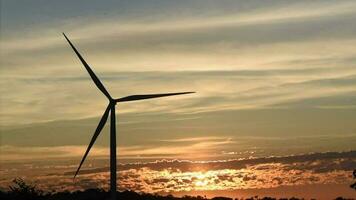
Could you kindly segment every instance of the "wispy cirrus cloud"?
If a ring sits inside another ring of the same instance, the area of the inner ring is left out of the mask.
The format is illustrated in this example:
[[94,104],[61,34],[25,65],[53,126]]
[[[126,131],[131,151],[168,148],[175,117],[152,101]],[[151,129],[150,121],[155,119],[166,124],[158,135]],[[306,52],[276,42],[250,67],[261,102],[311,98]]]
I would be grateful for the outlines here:
[[[142,19],[137,18],[128,22],[115,23],[117,19],[113,20],[100,18],[90,24],[87,23],[87,18],[82,20],[78,18],[71,21],[56,21],[63,26],[71,29],[74,35],[78,35],[87,40],[104,36],[112,38],[123,37],[140,37],[154,33],[171,32],[185,32],[190,30],[195,31],[220,28],[280,23],[287,22],[291,22],[301,20],[309,20],[317,18],[321,18],[336,17],[351,14],[356,6],[354,2],[345,1],[340,3],[309,3],[307,7],[304,3],[294,3],[287,6],[282,3],[280,5],[276,4],[269,7],[260,8],[256,4],[257,9],[241,9],[239,14],[222,13],[208,14],[210,11],[206,10],[207,16],[191,16],[188,18],[167,18],[170,20],[158,19],[155,17],[148,23]],[[32,34],[32,41],[27,38],[19,41],[16,37],[17,42],[3,41],[5,49],[9,50],[13,49],[22,50],[28,48],[36,49],[40,47],[48,47],[62,44],[54,37],[51,38],[41,37],[34,32]],[[26,43],[31,41],[30,45],[17,45]],[[46,33],[53,34],[53,30]],[[113,18],[119,18],[116,16],[110,16]],[[98,30],[106,30],[104,33]],[[76,29],[75,27],[81,27]]]
[[[354,61],[355,49],[354,26],[350,26],[355,18],[354,11],[355,3],[351,1],[333,2],[295,2],[291,3],[279,2],[244,2],[234,1],[217,6],[214,2],[207,1],[198,7],[203,11],[199,14],[179,2],[163,3],[156,6],[144,4],[124,3],[120,6],[132,9],[144,8],[142,13],[133,16],[126,12],[115,12],[115,7],[108,7],[108,15],[97,17],[85,15],[71,19],[59,17],[55,14],[48,16],[53,25],[49,25],[39,18],[35,28],[25,32],[16,30],[21,28],[9,25],[11,13],[5,13],[5,27],[9,27],[1,36],[1,85],[11,85],[11,87],[2,87],[0,92],[7,94],[1,97],[2,112],[0,122],[5,125],[17,123],[31,123],[51,120],[87,118],[100,115],[101,98],[89,82],[85,73],[60,34],[64,29],[113,94],[123,95],[135,93],[163,92],[181,90],[194,90],[199,92],[195,95],[172,100],[152,101],[135,104],[124,104],[122,112],[134,112],[141,111],[194,113],[211,111],[272,108],[276,104],[284,104],[287,108],[290,104],[310,99],[346,95],[353,98],[355,85],[351,77],[355,75]],[[341,86],[335,82],[345,82],[345,79],[350,79],[349,83]],[[28,9],[36,9],[41,6],[28,5]],[[171,11],[181,10],[182,15]],[[98,11],[94,9],[93,15],[98,15]],[[22,28],[27,30],[25,23]],[[191,3],[193,7],[199,5]],[[12,4],[6,3],[10,8]]]
[[[214,136],[190,137],[165,139],[160,139],[161,135],[155,139],[140,141],[135,141],[130,145],[120,145],[117,149],[120,161],[124,163],[131,162],[140,162],[161,159],[183,159],[188,158],[194,161],[205,160],[218,160],[241,159],[256,157],[275,156],[282,156],[286,154],[300,154],[305,152],[351,150],[355,143],[355,134],[343,135],[286,137],[265,137],[244,136],[236,137],[222,136],[218,137]],[[7,138],[0,147],[0,151],[2,155],[0,159],[3,163],[11,163],[19,159],[24,162],[63,159],[67,158],[79,160],[83,155],[87,147],[87,144],[73,145],[65,145],[66,141],[57,140],[56,145],[50,144],[46,142],[47,138],[41,137],[44,141],[43,146],[23,143],[15,145],[8,142]],[[105,145],[109,142],[98,141],[89,154],[90,160],[100,160],[108,158],[109,154],[109,147]],[[213,165],[209,165],[206,169],[213,169]],[[130,138],[125,139],[121,137],[129,143]],[[301,161],[305,157],[299,157]],[[50,139],[55,139],[52,135]],[[266,159],[261,159],[262,163]],[[181,163],[184,165],[190,163]]]
[[[183,72],[138,72],[110,73],[101,75],[112,94],[123,96],[138,93],[149,93],[173,91],[193,90],[199,93],[175,98],[167,98],[155,101],[138,102],[134,104],[123,104],[119,113],[125,113],[141,111],[150,112],[169,112],[186,114],[187,113],[208,112],[225,110],[262,109],[280,104],[287,106],[310,99],[346,96],[353,97],[355,92],[355,71],[353,67],[333,68],[290,69],[260,70],[205,71]],[[106,104],[104,100],[92,85],[87,77],[82,76],[43,78],[14,78],[8,77],[3,79],[2,83],[12,84],[12,87],[2,87],[1,92],[9,95],[1,97],[2,108],[1,119],[3,124],[14,123],[28,123],[46,120],[85,118],[100,115],[102,106]],[[18,98],[18,93],[24,97]],[[322,106],[316,103],[315,107]],[[44,110],[49,111],[43,115]]]
[[[219,137],[197,137],[195,138],[186,138],[174,140],[161,140],[163,146],[147,145],[138,146],[140,145],[122,147],[118,147],[117,151],[120,152],[120,158],[124,159],[131,158],[156,158],[188,156],[188,155],[193,159],[197,157],[206,157],[210,153],[217,154],[223,146],[236,143],[231,138]],[[85,151],[87,147],[82,145],[72,146],[33,147],[29,146],[27,147],[4,145],[0,145],[0,152],[2,153],[1,160],[4,162],[10,162],[16,160],[30,160],[57,159],[72,157],[70,158],[81,157]],[[106,147],[100,146],[94,148],[90,153],[91,157],[101,158],[109,155],[109,149]],[[188,145],[184,144],[186,148],[182,148],[182,144],[170,145],[171,141],[189,143]]]

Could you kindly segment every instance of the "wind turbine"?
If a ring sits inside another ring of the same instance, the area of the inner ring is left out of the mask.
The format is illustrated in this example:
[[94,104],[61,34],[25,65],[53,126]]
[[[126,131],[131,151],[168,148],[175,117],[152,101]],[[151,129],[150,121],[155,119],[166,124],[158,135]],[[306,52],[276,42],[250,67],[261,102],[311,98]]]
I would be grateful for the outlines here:
[[116,172],[117,161],[116,156],[116,128],[115,107],[117,103],[121,102],[132,101],[163,97],[167,96],[180,95],[194,93],[194,92],[167,93],[157,94],[151,94],[133,95],[120,98],[116,99],[112,98],[112,97],[98,78],[71,42],[63,32],[64,36],[86,69],[90,76],[93,81],[100,91],[106,96],[109,101],[108,105],[95,131],[84,155],[74,176],[74,178],[76,177],[91,148],[95,142],[95,141],[103,128],[107,120],[109,114],[110,112],[110,120],[111,118],[110,125],[110,188],[111,198],[116,200],[116,179],[117,181]]

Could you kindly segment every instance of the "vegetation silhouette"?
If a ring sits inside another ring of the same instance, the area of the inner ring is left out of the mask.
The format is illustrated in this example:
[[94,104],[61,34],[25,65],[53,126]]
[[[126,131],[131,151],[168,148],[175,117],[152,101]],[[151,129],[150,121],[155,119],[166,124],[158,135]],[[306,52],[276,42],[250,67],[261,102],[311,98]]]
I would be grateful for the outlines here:
[[[356,190],[356,180],[354,183],[349,186],[355,190]],[[353,172],[353,179],[356,179],[356,168]]]
[[[110,199],[110,193],[102,189],[88,189],[84,191],[77,191],[71,192],[67,191],[61,192],[45,192],[39,189],[35,185],[27,184],[22,178],[18,178],[13,180],[13,186],[9,186],[9,191],[0,191],[0,199],[3,200],[69,200],[91,200]],[[191,196],[175,197],[171,195],[163,196],[157,194],[139,193],[132,191],[126,191],[120,192],[116,191],[116,198],[120,200],[124,199],[127,200],[243,200],[243,198],[216,197],[210,199],[202,196]],[[277,198],[269,197],[263,197],[253,196],[255,197],[245,198],[245,200],[277,200]],[[279,200],[303,200],[292,196],[291,198],[279,198]],[[338,197],[334,200],[352,200],[341,197]]]

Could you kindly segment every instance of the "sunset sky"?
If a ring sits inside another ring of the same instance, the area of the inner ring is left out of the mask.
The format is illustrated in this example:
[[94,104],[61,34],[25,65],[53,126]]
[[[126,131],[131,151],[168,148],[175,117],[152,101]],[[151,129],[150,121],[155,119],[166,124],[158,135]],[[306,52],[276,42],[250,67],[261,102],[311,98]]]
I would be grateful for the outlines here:
[[182,194],[233,195],[268,194],[300,191],[304,186],[302,196],[314,197],[321,189],[340,194],[356,195],[348,186],[352,181],[351,172],[356,166],[356,110],[356,1],[272,1],[204,0],[92,1],[0,0],[0,130],[0,187],[5,188],[12,179],[19,176],[51,190],[79,189],[94,187],[108,187],[108,161],[109,125],[105,127],[89,155],[77,182],[73,182],[72,175],[80,160],[99,120],[107,105],[107,100],[96,87],[62,35],[65,32],[113,96],[117,98],[133,94],[197,91],[196,94],[119,104],[117,108],[118,156],[120,167],[120,189],[132,189],[138,191]]

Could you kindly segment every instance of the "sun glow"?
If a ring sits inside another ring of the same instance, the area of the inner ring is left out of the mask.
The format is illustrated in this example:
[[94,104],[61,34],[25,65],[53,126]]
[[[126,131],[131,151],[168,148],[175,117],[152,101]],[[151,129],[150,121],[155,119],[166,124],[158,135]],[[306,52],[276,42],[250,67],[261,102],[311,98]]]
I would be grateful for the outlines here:
[[193,185],[197,188],[195,189],[206,189],[206,185],[207,186],[209,182],[209,178],[208,175],[203,174],[199,174],[193,177],[194,179],[197,178],[195,179],[197,180],[193,181]]
[[196,187],[203,187],[207,185],[208,183],[208,181],[206,180],[199,180],[194,183]]

